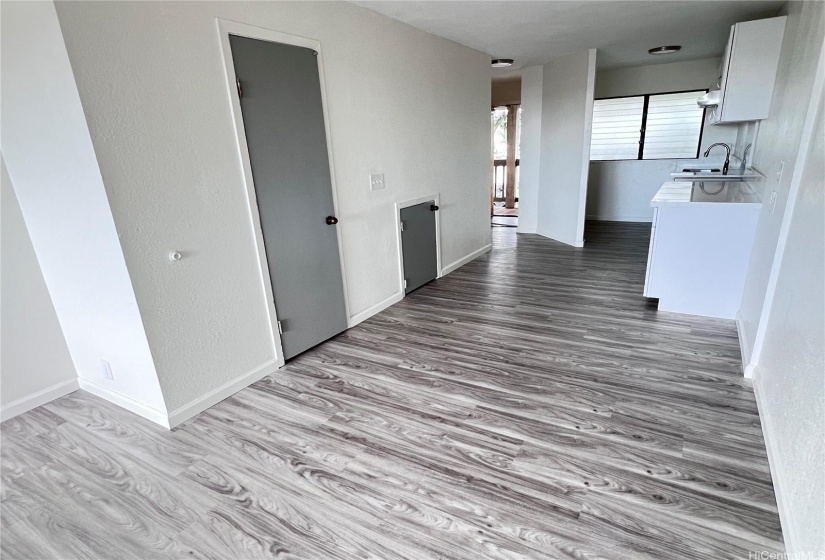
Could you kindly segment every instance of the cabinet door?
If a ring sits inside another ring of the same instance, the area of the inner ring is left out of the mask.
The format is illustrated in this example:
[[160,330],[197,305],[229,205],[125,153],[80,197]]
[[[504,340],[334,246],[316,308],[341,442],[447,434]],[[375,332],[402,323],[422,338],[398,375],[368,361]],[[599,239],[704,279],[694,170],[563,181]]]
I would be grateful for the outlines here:
[[437,258],[437,238],[435,213],[438,208],[434,200],[401,209],[402,231],[402,252],[406,295],[436,278],[438,274]]
[[726,96],[728,81],[728,76],[730,68],[731,58],[735,37],[736,29],[736,25],[732,25],[730,31],[729,38],[722,61],[722,66],[720,78],[720,96],[719,105],[714,108],[714,115],[718,117],[717,123],[721,118]]
[[721,104],[721,122],[740,122],[764,119],[769,116],[783,38],[786,16],[767,19],[737,23],[732,31],[725,58],[726,67],[723,77],[723,92]]

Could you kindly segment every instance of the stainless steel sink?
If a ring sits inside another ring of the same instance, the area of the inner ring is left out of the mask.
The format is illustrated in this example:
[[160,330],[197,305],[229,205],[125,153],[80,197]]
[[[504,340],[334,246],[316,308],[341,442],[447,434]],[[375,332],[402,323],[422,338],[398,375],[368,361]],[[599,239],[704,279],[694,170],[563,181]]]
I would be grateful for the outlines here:
[[706,202],[711,202],[725,199],[728,194],[727,189],[735,187],[719,182],[710,183],[706,185],[705,182],[694,182],[691,192],[691,202],[695,202],[699,201]]
[[681,172],[675,172],[670,174],[672,181],[679,182],[740,182],[758,179],[760,175],[753,173],[735,173],[722,174],[718,169],[710,168],[695,169],[691,168],[690,172],[686,169]]

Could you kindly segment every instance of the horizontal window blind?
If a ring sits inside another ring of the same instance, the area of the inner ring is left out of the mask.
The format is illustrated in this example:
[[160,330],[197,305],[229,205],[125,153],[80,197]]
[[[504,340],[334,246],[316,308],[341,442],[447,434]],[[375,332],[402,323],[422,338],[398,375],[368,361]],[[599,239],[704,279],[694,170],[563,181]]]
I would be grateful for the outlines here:
[[639,150],[644,102],[644,96],[594,100],[590,160],[606,160],[637,159]]
[[597,99],[594,103],[590,160],[628,160],[643,159],[696,158],[701,138],[704,110],[696,105],[696,100],[704,94],[704,90],[689,92],[645,95],[608,99]]
[[643,159],[686,158],[696,158],[698,150],[704,112],[696,103],[697,98],[703,95],[703,91],[658,95],[650,95],[646,122]]

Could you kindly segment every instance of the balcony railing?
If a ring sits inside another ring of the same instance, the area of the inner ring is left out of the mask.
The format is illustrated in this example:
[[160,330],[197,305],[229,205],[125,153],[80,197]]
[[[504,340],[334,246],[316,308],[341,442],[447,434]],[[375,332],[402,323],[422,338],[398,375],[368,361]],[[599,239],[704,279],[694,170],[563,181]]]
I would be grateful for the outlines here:
[[[505,190],[506,186],[507,172],[506,159],[497,159],[493,161],[493,174],[494,200],[498,202],[506,200],[506,194]],[[515,185],[516,193],[515,200],[518,201],[519,166],[519,159],[515,159],[516,170]]]

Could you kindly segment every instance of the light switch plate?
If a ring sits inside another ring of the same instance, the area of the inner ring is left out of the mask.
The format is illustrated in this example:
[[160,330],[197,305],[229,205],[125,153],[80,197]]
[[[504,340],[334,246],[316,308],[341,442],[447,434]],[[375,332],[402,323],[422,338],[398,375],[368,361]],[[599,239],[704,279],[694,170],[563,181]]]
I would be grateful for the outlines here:
[[370,178],[370,189],[375,190],[384,189],[385,185],[384,174],[371,174],[369,178]]

